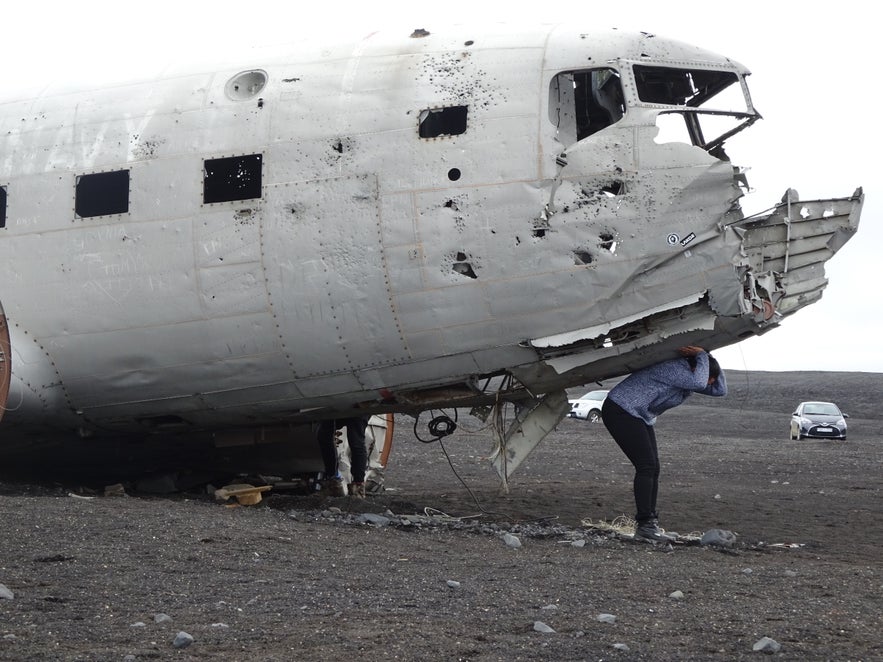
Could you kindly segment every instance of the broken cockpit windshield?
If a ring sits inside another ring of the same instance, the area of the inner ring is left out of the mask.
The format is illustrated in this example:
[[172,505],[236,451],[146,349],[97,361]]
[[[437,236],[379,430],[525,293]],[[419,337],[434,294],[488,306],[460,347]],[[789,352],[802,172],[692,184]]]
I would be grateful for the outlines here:
[[722,145],[726,139],[754,123],[761,116],[754,110],[747,92],[736,72],[701,69],[691,69],[643,65],[634,65],[633,70],[639,99],[642,103],[678,106],[678,110],[663,110],[656,121],[661,131],[656,142],[686,142],[701,147],[716,156],[723,158]]
[[618,71],[608,68],[568,71],[560,73],[553,78],[550,85],[550,101],[549,105],[550,121],[558,128],[558,140],[565,145],[570,145],[591,135],[619,121],[625,113],[624,97]]

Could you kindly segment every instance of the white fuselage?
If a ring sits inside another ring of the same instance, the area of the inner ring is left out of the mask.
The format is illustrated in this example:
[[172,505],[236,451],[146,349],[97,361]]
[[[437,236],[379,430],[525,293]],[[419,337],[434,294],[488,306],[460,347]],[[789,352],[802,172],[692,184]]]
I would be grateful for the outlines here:
[[[738,217],[740,187],[732,165],[691,144],[654,142],[661,104],[640,101],[631,63],[694,66],[733,72],[743,90],[745,68],[725,58],[648,36],[540,28],[528,33],[375,34],[356,44],[282,49],[219,68],[168,70],[155,79],[82,91],[48,90],[35,99],[0,103],[0,184],[7,190],[6,227],[0,231],[0,297],[11,331],[13,376],[7,416],[12,425],[38,421],[68,428],[127,429],[173,417],[201,427],[261,424],[315,408],[394,399],[397,394],[508,372],[541,386],[583,365],[555,386],[583,383],[615,370],[609,365],[594,372],[583,367],[640,346],[599,345],[572,365],[549,372],[537,348],[576,346],[623,324],[692,304],[728,287],[737,294],[719,297],[703,320],[679,331],[710,330],[717,315],[740,316],[739,244],[722,226]],[[609,126],[578,141],[567,97],[577,85],[555,83],[564,71],[613,70],[620,76],[625,113]],[[121,185],[92,175],[128,171],[126,209],[115,208]],[[88,200],[80,184],[98,187]]]

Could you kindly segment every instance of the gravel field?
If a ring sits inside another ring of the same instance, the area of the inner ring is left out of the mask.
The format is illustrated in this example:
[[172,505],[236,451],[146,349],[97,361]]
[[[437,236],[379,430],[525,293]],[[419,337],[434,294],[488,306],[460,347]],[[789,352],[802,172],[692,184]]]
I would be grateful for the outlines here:
[[[504,494],[486,460],[492,437],[478,420],[461,413],[459,430],[439,444],[414,441],[413,419],[398,417],[384,492],[363,501],[270,491],[256,507],[228,507],[203,494],[82,498],[87,492],[70,485],[0,483],[0,660],[368,660],[764,660],[754,648],[770,637],[776,660],[883,660],[883,536],[881,486],[881,419],[871,417],[868,389],[879,398],[881,375],[837,373],[840,405],[851,414],[849,441],[788,440],[787,425],[796,386],[783,377],[778,388],[757,376],[746,398],[735,376],[728,399],[699,398],[662,416],[657,426],[662,464],[661,524],[684,535],[723,528],[739,535],[730,549],[693,544],[653,545],[595,526],[632,513],[631,468],[601,424],[565,419],[525,462]],[[775,396],[791,402],[783,411]]]

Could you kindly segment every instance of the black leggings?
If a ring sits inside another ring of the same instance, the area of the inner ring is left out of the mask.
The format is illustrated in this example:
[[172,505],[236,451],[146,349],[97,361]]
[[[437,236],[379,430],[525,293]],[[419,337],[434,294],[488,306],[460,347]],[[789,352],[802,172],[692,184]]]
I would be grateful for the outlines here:
[[602,420],[616,442],[634,466],[635,472],[633,485],[636,508],[636,522],[641,523],[658,517],[656,506],[658,489],[658,481],[660,470],[655,432],[653,426],[648,425],[641,419],[631,415],[607,397],[602,407]]

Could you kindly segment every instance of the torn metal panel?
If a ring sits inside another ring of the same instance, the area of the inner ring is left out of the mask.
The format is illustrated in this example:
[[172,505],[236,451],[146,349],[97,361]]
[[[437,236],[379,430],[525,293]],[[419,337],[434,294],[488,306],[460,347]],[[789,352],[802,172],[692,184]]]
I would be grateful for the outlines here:
[[566,391],[556,391],[543,397],[532,406],[523,408],[505,432],[498,430],[498,447],[490,457],[490,461],[505,485],[512,474],[529,454],[555,427],[566,415],[570,408]]
[[858,188],[851,198],[808,201],[793,200],[787,191],[782,203],[770,211],[738,221],[730,227],[740,238],[741,253],[734,258],[734,263],[743,274],[746,288],[742,303],[743,312],[763,310],[772,304],[777,315],[788,315],[818,299],[827,283],[823,265],[857,230],[864,197],[862,190]]
[[681,300],[662,304],[652,309],[642,311],[627,318],[618,319],[607,323],[568,333],[530,340],[531,345],[538,348],[546,348],[559,347],[573,344],[586,340],[591,340],[606,336],[610,333],[611,329],[623,327],[633,322],[650,317],[664,311],[679,308],[694,303],[704,296],[706,292],[700,292],[695,295],[691,295]]

